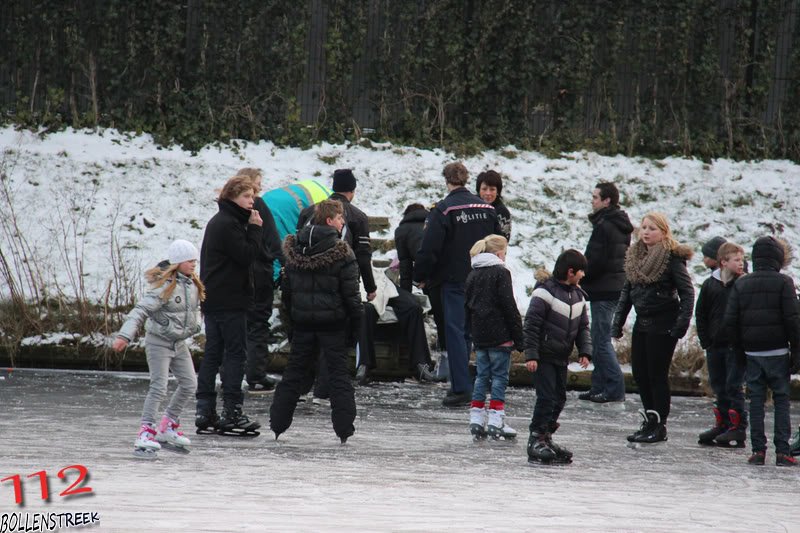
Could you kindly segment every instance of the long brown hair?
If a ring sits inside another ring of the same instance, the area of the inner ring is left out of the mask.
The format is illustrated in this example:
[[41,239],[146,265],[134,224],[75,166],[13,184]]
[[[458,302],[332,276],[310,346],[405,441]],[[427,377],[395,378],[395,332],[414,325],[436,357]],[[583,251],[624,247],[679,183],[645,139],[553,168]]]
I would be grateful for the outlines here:
[[[151,268],[145,272],[145,276],[153,289],[156,289],[166,285],[159,297],[164,301],[168,301],[171,297],[177,284],[177,277],[179,264],[171,264],[165,270],[158,266]],[[205,301],[205,287],[195,272],[192,272],[190,278],[196,287],[198,291],[200,301]]]

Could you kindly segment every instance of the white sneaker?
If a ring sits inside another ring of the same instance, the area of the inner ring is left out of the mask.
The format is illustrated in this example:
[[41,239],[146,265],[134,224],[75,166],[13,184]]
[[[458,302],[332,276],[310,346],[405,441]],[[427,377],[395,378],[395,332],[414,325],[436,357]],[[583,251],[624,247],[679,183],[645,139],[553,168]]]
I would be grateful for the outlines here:
[[182,432],[178,430],[180,424],[165,415],[162,419],[159,425],[158,431],[155,438],[157,441],[171,444],[182,447],[186,447],[191,445],[191,441]]
[[487,422],[487,414],[485,408],[474,407],[470,407],[470,433],[476,438],[484,438],[486,435],[486,431],[485,427]]
[[159,451],[161,448],[160,444],[155,440],[156,432],[155,428],[151,425],[143,423],[134,444],[135,448],[145,450]]
[[505,410],[498,410],[490,409],[488,412],[488,432],[490,436],[495,439],[502,437],[507,439],[516,437],[517,433],[515,430],[505,423]]

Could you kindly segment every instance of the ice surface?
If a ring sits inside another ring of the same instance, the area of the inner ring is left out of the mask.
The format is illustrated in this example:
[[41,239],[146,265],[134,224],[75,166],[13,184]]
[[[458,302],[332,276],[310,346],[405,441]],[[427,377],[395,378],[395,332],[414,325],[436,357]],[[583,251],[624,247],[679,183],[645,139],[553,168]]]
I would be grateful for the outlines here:
[[[632,394],[625,403],[599,405],[580,401],[571,393],[555,440],[575,451],[575,463],[560,467],[528,466],[524,441],[535,392],[525,389],[508,389],[507,421],[520,432],[520,441],[473,443],[468,433],[466,409],[445,409],[439,403],[446,389],[412,383],[382,383],[357,390],[358,415],[355,435],[342,447],[331,429],[328,409],[300,404],[292,427],[276,443],[268,431],[253,439],[189,435],[193,441],[192,454],[185,456],[161,452],[157,461],[136,460],[131,451],[148,382],[140,374],[84,373],[14,370],[1,372],[0,401],[5,414],[0,420],[1,477],[22,474],[25,485],[25,508],[15,507],[10,482],[0,484],[0,512],[100,512],[100,531],[422,531],[445,530],[522,531],[733,531],[750,532],[797,531],[800,525],[794,503],[800,470],[776,468],[772,448],[765,468],[746,465],[749,450],[704,449],[696,444],[696,435],[712,423],[709,399],[674,398],[667,443],[630,449],[624,437],[638,426],[638,399]],[[73,463],[87,466],[94,496],[62,499],[57,496],[62,487],[56,471]],[[266,425],[271,394],[247,398],[245,411]],[[23,476],[42,470],[49,472],[52,496],[50,504],[39,500],[38,483]],[[192,429],[193,405],[183,418],[185,428]],[[771,411],[767,427],[771,442]]]

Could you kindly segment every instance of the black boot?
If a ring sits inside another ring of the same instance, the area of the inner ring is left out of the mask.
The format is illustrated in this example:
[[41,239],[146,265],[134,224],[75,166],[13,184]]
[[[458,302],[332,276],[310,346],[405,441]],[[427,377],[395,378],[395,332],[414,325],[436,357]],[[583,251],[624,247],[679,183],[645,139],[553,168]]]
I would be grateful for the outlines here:
[[[702,445],[715,445],[715,438],[724,433],[727,429],[728,421],[723,416],[722,412],[716,407],[714,407],[713,411],[715,418],[715,426],[699,434],[698,443]],[[725,413],[726,417],[727,413]]]
[[552,422],[549,426],[549,431],[546,435],[547,441],[550,447],[554,452],[556,456],[554,461],[561,463],[568,464],[572,462],[573,454],[570,450],[553,442],[552,438],[552,434],[556,432],[561,425],[556,422]]
[[637,440],[641,435],[646,433],[652,430],[652,426],[654,421],[649,417],[644,409],[640,409],[638,412],[643,420],[641,425],[639,429],[632,434],[627,436],[627,440],[630,442],[637,442]]
[[667,440],[667,432],[665,423],[661,419],[659,413],[653,410],[649,410],[645,412],[650,421],[649,430],[639,435],[634,442],[643,443],[648,443],[648,444],[665,441]]
[[528,461],[533,463],[536,462],[546,464],[552,463],[556,458],[556,454],[547,441],[547,434],[545,433],[531,432],[529,438],[527,446]]
[[741,412],[733,409],[729,409],[728,414],[730,424],[726,431],[722,433],[715,438],[715,443],[720,446],[741,448],[745,446],[747,423],[746,416]]
[[195,422],[197,434],[210,434],[215,433],[219,425],[219,418],[214,408],[199,405],[197,408]]
[[242,405],[236,404],[237,405],[224,407],[218,429],[218,434],[229,436],[258,436],[259,434],[256,430],[260,428],[260,424],[254,420],[250,420],[249,417],[242,412]]

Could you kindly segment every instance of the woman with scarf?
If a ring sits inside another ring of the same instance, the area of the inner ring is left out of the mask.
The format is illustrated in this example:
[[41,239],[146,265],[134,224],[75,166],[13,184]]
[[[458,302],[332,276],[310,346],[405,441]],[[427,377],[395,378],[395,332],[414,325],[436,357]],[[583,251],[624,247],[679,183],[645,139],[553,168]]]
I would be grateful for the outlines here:
[[644,420],[639,430],[627,437],[629,442],[642,443],[653,443],[667,440],[666,423],[670,408],[669,370],[677,341],[685,335],[689,327],[694,305],[694,288],[686,264],[693,254],[692,250],[674,239],[665,214],[650,212],[642,219],[637,242],[628,249],[625,261],[626,280],[621,293],[612,325],[611,336],[618,339],[622,337],[622,329],[631,307],[635,308],[636,314],[631,343],[631,359],[633,376],[638,386],[643,408],[640,412]]

